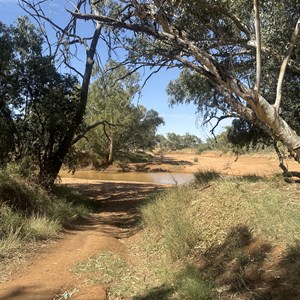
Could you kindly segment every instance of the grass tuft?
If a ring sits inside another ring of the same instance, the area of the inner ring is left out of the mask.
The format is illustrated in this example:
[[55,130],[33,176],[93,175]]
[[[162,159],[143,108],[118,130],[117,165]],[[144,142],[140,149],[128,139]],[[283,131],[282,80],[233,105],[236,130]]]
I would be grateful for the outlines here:
[[86,199],[70,190],[57,188],[54,194],[50,194],[37,185],[17,176],[1,170],[0,175],[0,255],[3,257],[10,257],[9,251],[18,250],[28,242],[43,240],[55,237],[63,227],[71,224],[88,215],[90,210],[84,203]]
[[194,225],[192,220],[186,214],[190,201],[193,197],[190,192],[190,188],[180,187],[171,190],[158,196],[146,205],[141,207],[141,213],[143,222],[146,228],[150,228],[159,236],[163,239],[165,244],[171,255],[175,260],[185,256],[193,249],[200,239],[200,234],[198,229]]
[[13,230],[12,232],[8,233],[5,237],[1,238],[0,239],[0,257],[1,259],[5,258],[10,257],[13,251],[22,248],[20,247],[24,245],[23,244],[22,240],[19,236],[19,231],[17,230]]
[[202,271],[201,271],[192,265],[187,265],[185,269],[176,275],[174,282],[175,290],[176,290],[174,299],[196,300],[213,300],[217,298],[216,290],[215,290],[214,286],[211,281],[206,278],[205,277]]
[[30,240],[34,239],[39,240],[45,240],[51,238],[56,237],[61,229],[61,224],[56,220],[52,220],[45,216],[33,215],[35,216],[32,216],[26,221],[25,226],[25,230],[24,234],[26,238]]

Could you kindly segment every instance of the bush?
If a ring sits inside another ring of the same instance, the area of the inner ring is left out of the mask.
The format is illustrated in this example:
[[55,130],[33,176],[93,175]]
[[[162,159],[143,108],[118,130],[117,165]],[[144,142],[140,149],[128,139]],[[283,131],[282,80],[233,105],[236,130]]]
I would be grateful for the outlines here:
[[199,144],[196,149],[196,153],[199,154],[203,153],[201,152],[212,150],[212,148],[210,144],[208,143],[201,143],[203,144]]

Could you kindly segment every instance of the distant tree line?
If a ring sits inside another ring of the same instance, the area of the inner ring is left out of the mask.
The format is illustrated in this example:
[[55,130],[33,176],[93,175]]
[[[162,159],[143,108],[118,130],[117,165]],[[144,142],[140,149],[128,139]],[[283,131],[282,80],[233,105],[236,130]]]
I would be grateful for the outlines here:
[[167,133],[166,136],[162,135],[158,135],[156,136],[157,146],[160,148],[165,148],[173,150],[177,150],[189,148],[197,148],[202,142],[200,138],[195,135],[191,134],[187,132],[183,135],[181,135],[174,133]]
[[[128,70],[123,66],[118,66],[116,62],[109,61],[103,71],[95,73],[96,79],[91,85],[85,120],[91,124],[95,124],[101,120],[99,126],[86,134],[85,139],[82,139],[77,147],[81,151],[86,151],[91,154],[95,155],[106,165],[112,164],[116,157],[121,152],[153,149],[156,145],[156,132],[159,126],[165,123],[163,118],[159,116],[158,112],[152,109],[149,110],[139,104],[134,106],[134,98],[141,88],[138,83],[140,79],[137,73],[126,76]],[[113,73],[109,71],[113,69]]]

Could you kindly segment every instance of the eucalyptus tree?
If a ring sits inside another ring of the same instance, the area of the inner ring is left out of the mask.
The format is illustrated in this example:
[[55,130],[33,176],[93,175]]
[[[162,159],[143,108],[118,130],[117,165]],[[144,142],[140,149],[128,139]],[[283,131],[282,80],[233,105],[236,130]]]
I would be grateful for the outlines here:
[[[149,1],[137,0],[89,1],[78,0],[69,12],[72,20],[89,20],[107,26],[111,48],[121,46],[127,50],[128,56],[123,63],[129,62],[136,67],[140,66],[175,67],[185,68],[183,76],[196,83],[192,90],[197,89],[197,96],[193,98],[201,107],[208,108],[208,117],[215,116],[217,110],[223,111],[225,116],[238,116],[257,126],[287,146],[292,156],[300,163],[300,138],[293,125],[298,123],[297,115],[290,119],[291,112],[285,113],[292,107],[284,107],[289,101],[285,77],[289,75],[290,83],[298,83],[300,71],[299,56],[299,18],[300,0],[280,1],[271,1],[221,0],[153,0]],[[190,94],[180,91],[180,94],[172,93],[177,101],[190,101]],[[89,9],[90,5],[98,7],[96,13]]]
[[115,62],[109,61],[103,70],[98,70],[95,75],[96,79],[91,85],[85,119],[86,122],[95,124],[100,121],[102,125],[89,132],[86,136],[87,140],[82,140],[81,146],[97,154],[106,156],[106,163],[110,164],[114,161],[115,153],[121,150],[128,151],[133,151],[137,149],[143,149],[155,146],[154,140],[157,128],[163,121],[156,111],[147,109],[141,105],[134,105],[134,100],[140,91],[140,87],[138,83],[140,79],[138,73],[128,75],[128,71],[124,66],[120,66]]
[[200,138],[199,138],[195,135],[188,133],[188,132],[183,135],[178,134],[171,132],[173,133],[167,133],[165,138],[163,138],[159,136],[160,144],[164,147],[166,147],[172,149],[197,148],[195,147],[199,146],[202,142]]
[[132,123],[129,129],[122,137],[123,143],[127,149],[132,151],[141,150],[152,150],[156,145],[156,133],[159,126],[164,124],[164,119],[160,116],[158,112],[153,109],[148,110],[147,108],[141,105],[137,105],[136,107],[133,107],[133,114]]
[[[100,120],[102,121],[102,126],[95,129],[87,135],[87,142],[85,141],[86,146],[91,148],[92,151],[99,154],[105,154],[107,164],[111,164],[114,160],[114,153],[122,147],[122,142],[121,137],[128,131],[132,121],[132,102],[139,90],[138,82],[139,78],[138,74],[133,74],[129,76],[126,76],[127,70],[122,66],[118,67],[116,63],[110,60],[103,70],[98,70],[95,75],[97,79],[92,83],[89,95],[89,100],[87,106],[86,117],[86,122],[91,123],[95,123]],[[118,79],[123,77],[125,78],[119,80]]]
[[[99,124],[93,124],[82,127],[84,132],[79,132],[83,119],[87,103],[88,91],[96,55],[97,46],[101,37],[102,25],[97,21],[92,23],[90,28],[88,37],[82,38],[76,34],[76,21],[73,17],[63,27],[51,20],[46,14],[40,4],[45,3],[47,1],[32,2],[19,0],[19,5],[29,14],[32,19],[36,21],[39,27],[41,35],[39,41],[41,37],[46,45],[46,49],[51,67],[55,69],[63,64],[81,78],[78,82],[73,75],[69,75],[65,76],[66,80],[75,88],[75,94],[69,89],[72,87],[67,85],[61,91],[64,96],[73,98],[73,100],[69,99],[68,106],[72,108],[72,114],[61,116],[61,120],[60,125],[64,119],[67,125],[54,150],[44,157],[41,153],[43,160],[39,165],[38,180],[45,188],[50,189],[53,185],[63,163],[73,144],[83,137],[85,132],[93,128]],[[84,49],[85,57],[80,59],[84,64],[83,71],[73,66],[70,59],[75,55],[72,51],[78,52],[80,45]],[[46,30],[47,22],[49,26],[54,32],[54,36],[51,36]],[[90,11],[97,14],[97,7],[91,4]],[[53,88],[52,100],[57,98],[55,94],[57,89]],[[51,111],[63,113],[58,106]],[[79,1],[77,10],[80,9],[83,2]],[[55,80],[55,71],[52,72],[53,77],[48,80]],[[49,139],[49,144],[53,145],[53,140]],[[34,79],[28,85],[35,84]],[[56,37],[56,41],[52,40]],[[37,118],[41,117],[37,114]],[[45,154],[47,152],[40,152]]]

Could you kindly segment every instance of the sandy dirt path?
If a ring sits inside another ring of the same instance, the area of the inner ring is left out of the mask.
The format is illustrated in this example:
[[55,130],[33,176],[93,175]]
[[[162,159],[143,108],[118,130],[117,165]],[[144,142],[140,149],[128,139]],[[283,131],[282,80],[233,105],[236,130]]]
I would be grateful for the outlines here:
[[37,254],[18,271],[6,282],[0,284],[0,300],[53,300],[63,299],[63,292],[74,293],[71,298],[75,300],[102,300],[106,299],[105,287],[100,285],[92,286],[85,283],[83,278],[78,278],[70,270],[78,263],[84,261],[90,257],[106,250],[111,251],[120,255],[126,258],[126,247],[124,244],[127,238],[135,234],[138,229],[136,225],[138,216],[136,206],[146,195],[160,188],[159,186],[151,184],[121,183],[81,183],[85,181],[77,180],[77,183],[67,184],[72,187],[79,190],[86,195],[96,200],[99,204],[97,210],[88,221],[86,224],[78,226],[73,230],[66,231],[59,239],[49,245]]

